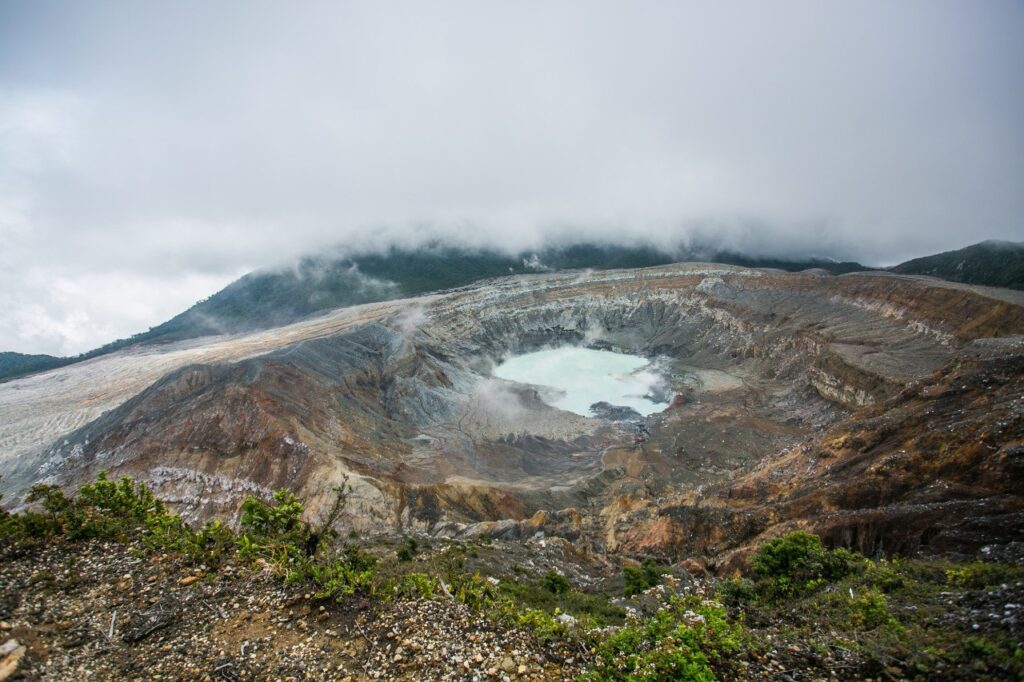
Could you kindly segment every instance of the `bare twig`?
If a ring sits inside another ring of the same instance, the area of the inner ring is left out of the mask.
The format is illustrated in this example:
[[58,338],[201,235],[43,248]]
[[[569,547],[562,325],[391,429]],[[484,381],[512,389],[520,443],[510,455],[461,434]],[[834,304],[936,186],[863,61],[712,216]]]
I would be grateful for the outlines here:
[[211,603],[205,601],[201,601],[200,603],[222,618],[226,620],[228,616],[221,605],[217,602]]

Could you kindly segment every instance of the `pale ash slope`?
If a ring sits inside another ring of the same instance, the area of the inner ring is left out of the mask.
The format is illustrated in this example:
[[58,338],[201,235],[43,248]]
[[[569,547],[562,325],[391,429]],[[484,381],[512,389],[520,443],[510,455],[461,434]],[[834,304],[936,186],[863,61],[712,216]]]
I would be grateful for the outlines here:
[[[43,450],[61,436],[86,424],[135,395],[169,372],[189,364],[229,362],[260,355],[298,341],[336,333],[391,314],[410,303],[406,301],[362,305],[333,311],[328,314],[275,329],[245,335],[204,338],[162,345],[134,347],[65,367],[0,383],[0,471],[5,476],[0,488],[10,488],[22,477],[30,477]],[[412,302],[428,301],[430,296]]]

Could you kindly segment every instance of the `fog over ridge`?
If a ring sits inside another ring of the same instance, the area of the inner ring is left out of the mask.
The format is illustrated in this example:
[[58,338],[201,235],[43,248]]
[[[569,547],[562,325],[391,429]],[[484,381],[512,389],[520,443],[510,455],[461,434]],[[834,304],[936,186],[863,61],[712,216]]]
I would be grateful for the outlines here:
[[761,256],[833,257],[883,265],[992,238],[1020,241],[1024,235],[1024,87],[1022,83],[1024,6],[1016,2],[714,3],[419,3],[307,2],[287,7],[271,2],[41,2],[0,4],[0,349],[69,355],[164,321],[248,271],[312,254],[442,242],[517,251],[555,242],[644,242],[665,248],[696,243]]

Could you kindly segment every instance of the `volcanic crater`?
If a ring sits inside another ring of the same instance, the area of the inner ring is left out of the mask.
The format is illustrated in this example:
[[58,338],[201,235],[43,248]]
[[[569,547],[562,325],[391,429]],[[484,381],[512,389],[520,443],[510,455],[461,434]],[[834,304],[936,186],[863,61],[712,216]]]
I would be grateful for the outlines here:
[[[457,537],[558,535],[595,550],[680,558],[699,556],[709,566],[727,566],[759,539],[797,526],[815,529],[837,542],[872,552],[925,549],[973,551],[984,544],[1014,545],[1024,537],[1024,502],[1012,482],[1021,480],[1024,295],[889,274],[788,273],[708,264],[681,264],[647,269],[516,276],[413,299],[358,306],[269,331],[127,350],[0,385],[0,404],[9,417],[0,428],[7,491],[17,493],[39,479],[74,486],[104,470],[146,480],[187,519],[234,518],[244,497],[287,486],[307,501],[307,514],[316,517],[343,480],[353,488],[339,524],[363,533],[417,532]],[[637,439],[637,420],[587,417],[552,407],[542,387],[498,379],[492,369],[506,357],[566,345],[641,355],[654,363],[674,397],[666,409],[642,419],[649,436]]]

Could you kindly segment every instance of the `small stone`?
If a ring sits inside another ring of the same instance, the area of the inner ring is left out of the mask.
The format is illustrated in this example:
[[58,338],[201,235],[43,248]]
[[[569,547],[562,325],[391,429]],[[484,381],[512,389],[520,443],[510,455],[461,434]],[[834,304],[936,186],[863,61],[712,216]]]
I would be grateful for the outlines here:
[[26,654],[26,647],[14,639],[10,639],[0,647],[0,656],[4,656],[0,661],[0,682],[9,678],[17,672],[17,668],[21,659]]
[[180,579],[178,582],[179,585],[186,586],[190,585],[196,582],[200,579],[200,576],[195,575],[191,575]]

